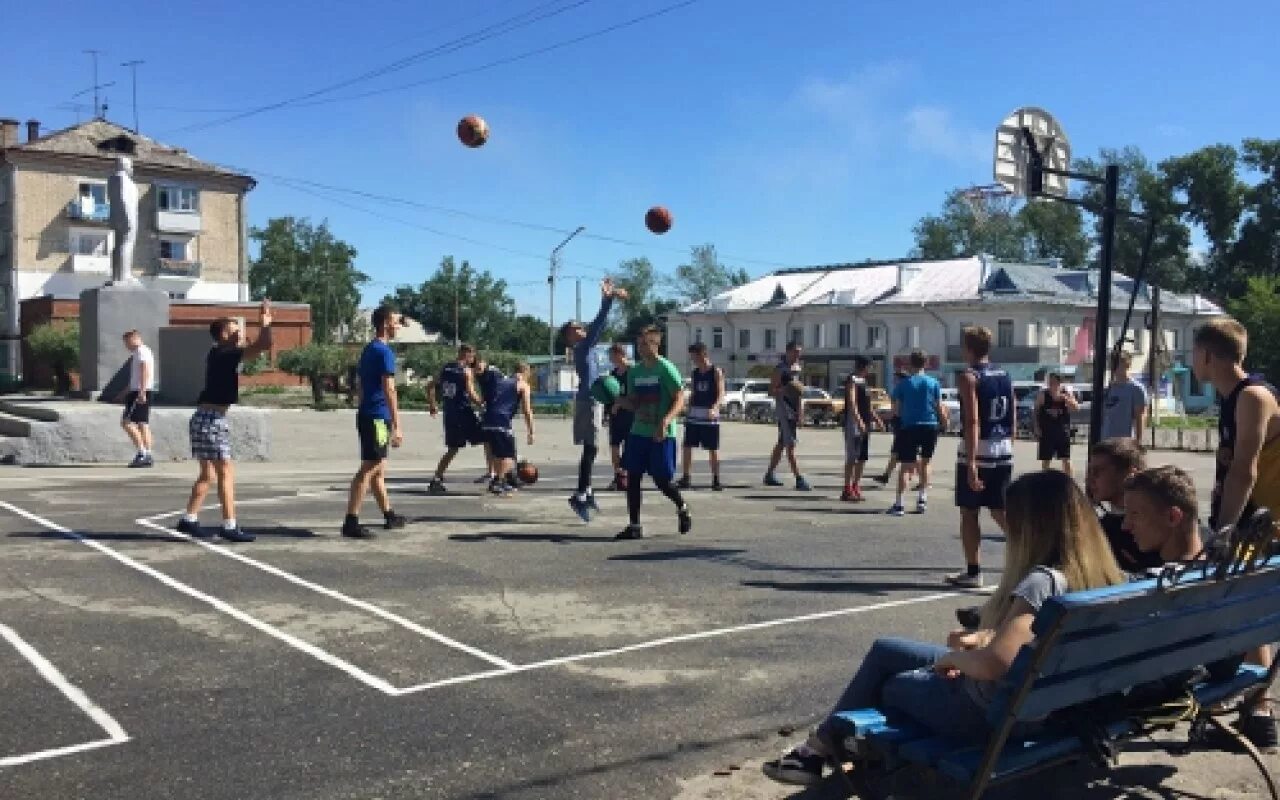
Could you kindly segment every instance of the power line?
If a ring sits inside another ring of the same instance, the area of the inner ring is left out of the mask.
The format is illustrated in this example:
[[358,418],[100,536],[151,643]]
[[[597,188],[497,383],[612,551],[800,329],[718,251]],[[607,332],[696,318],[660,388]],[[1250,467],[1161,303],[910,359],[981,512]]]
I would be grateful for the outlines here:
[[585,5],[595,0],[575,0],[558,8],[552,8],[565,0],[551,0],[526,11],[452,40],[414,53],[395,61],[354,76],[299,95],[237,112],[223,118],[191,124],[170,132],[178,133],[205,129],[288,106],[303,105],[305,101],[336,90],[381,77],[386,74],[405,69],[422,61],[455,52]]

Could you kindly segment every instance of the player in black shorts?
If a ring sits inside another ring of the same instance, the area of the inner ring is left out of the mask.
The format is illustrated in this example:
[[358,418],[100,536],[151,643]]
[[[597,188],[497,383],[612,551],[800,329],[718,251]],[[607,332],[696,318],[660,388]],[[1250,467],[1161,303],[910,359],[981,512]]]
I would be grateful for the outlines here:
[[[627,483],[627,474],[622,465],[622,451],[634,420],[634,412],[621,407],[615,402],[606,409],[608,425],[611,460],[615,476],[608,488],[614,491],[626,491]],[[631,365],[625,347],[618,342],[610,347],[609,356],[613,366],[610,373],[618,382],[622,397],[626,395],[627,373]]]
[[1071,441],[1071,414],[1080,406],[1070,389],[1063,382],[1060,373],[1049,373],[1047,388],[1037,393],[1033,415],[1033,430],[1038,440],[1038,457],[1044,469],[1049,469],[1053,459],[1060,459],[1062,471],[1070,477],[1073,473],[1070,459]]
[[442,405],[446,451],[439,462],[428,488],[430,494],[444,494],[447,490],[444,481],[445,472],[459,451],[465,447],[485,444],[485,438],[476,409],[482,405],[482,399],[477,389],[472,369],[476,356],[475,349],[470,345],[464,344],[459,347],[457,360],[445,365],[434,385],[434,390],[430,397],[430,413],[435,416]]

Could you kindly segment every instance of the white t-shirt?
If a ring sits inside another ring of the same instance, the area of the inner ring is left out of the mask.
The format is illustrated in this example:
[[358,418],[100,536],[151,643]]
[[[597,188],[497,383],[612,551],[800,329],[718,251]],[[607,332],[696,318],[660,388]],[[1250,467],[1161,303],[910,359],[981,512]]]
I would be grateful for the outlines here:
[[[155,361],[154,356],[150,348],[143,343],[132,353],[130,361],[130,380],[129,391],[153,390],[155,386]],[[141,384],[143,363],[147,364],[149,368],[148,382],[144,388]]]

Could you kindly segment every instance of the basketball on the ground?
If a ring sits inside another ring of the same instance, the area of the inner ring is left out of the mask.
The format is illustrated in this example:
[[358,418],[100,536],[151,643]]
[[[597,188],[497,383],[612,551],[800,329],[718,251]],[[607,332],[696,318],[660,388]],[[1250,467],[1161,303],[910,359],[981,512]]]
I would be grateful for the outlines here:
[[651,232],[659,235],[664,234],[671,229],[673,222],[673,218],[671,212],[666,208],[662,206],[654,206],[648,210],[645,216],[645,225]]
[[598,402],[604,405],[612,405],[620,393],[621,389],[619,381],[611,374],[600,375],[590,388],[590,395]]
[[539,474],[538,468],[533,464],[528,461],[521,461],[516,468],[517,476],[522,483],[527,485],[531,485],[537,482]]
[[459,121],[457,128],[457,134],[460,141],[465,145],[472,148],[477,148],[485,144],[489,136],[489,127],[482,117],[474,115],[468,115]]

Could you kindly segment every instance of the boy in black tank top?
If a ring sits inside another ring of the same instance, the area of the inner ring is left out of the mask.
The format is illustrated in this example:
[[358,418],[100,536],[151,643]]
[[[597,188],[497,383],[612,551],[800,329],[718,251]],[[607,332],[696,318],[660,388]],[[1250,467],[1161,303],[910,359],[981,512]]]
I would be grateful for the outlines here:
[[712,472],[712,491],[721,491],[719,466],[720,430],[720,406],[723,401],[725,388],[723,371],[711,363],[706,344],[700,342],[689,346],[689,352],[695,368],[691,376],[691,394],[685,420],[682,466],[682,476],[677,485],[681,489],[691,489],[691,471],[693,450],[696,446],[707,451]]
[[1068,387],[1064,385],[1061,375],[1055,372],[1048,375],[1048,387],[1037,393],[1033,415],[1033,427],[1038,443],[1038,457],[1044,469],[1050,469],[1052,460],[1060,459],[1062,471],[1069,476],[1073,475],[1071,461],[1071,437],[1070,433],[1071,415],[1080,405]]

